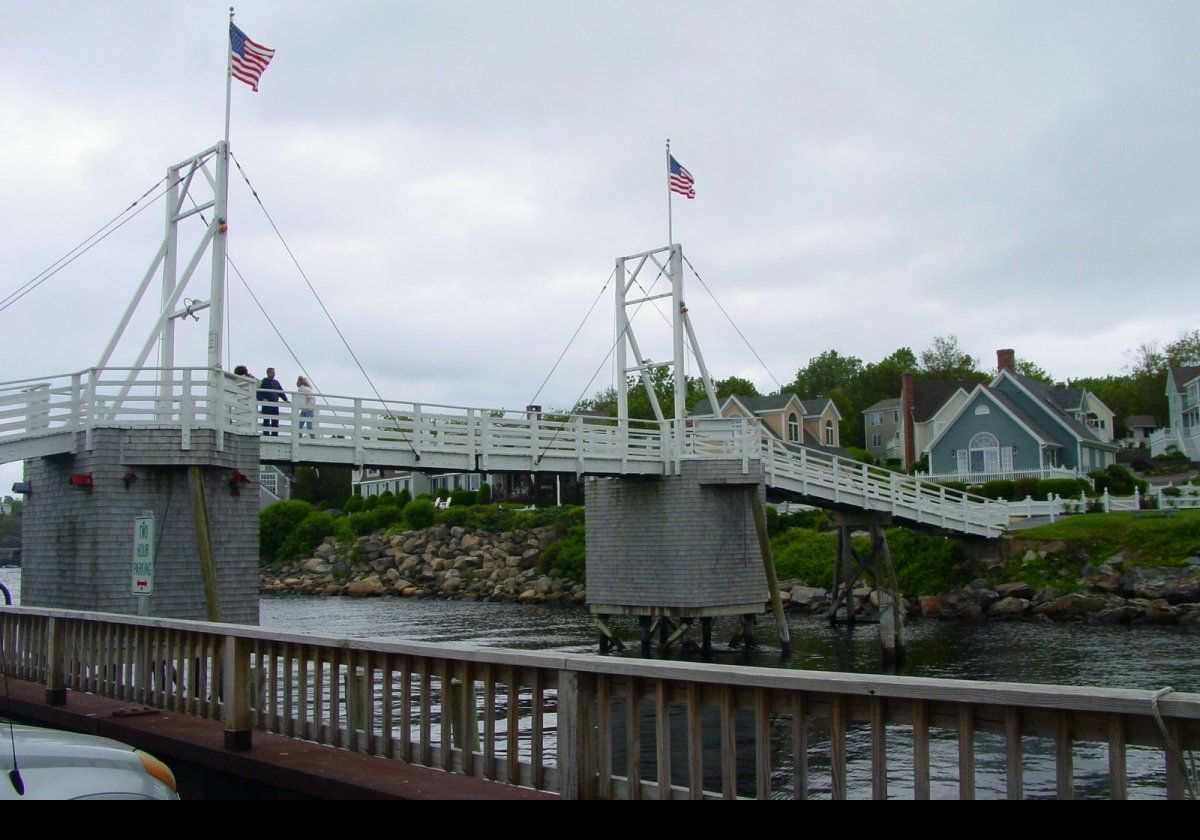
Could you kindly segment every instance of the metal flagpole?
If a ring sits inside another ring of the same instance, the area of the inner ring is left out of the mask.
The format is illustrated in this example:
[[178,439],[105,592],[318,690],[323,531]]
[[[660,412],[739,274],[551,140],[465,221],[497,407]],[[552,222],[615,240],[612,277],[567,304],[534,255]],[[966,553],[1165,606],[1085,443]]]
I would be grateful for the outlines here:
[[[227,82],[226,99],[224,140],[227,146],[229,140],[230,132],[231,94],[232,70],[232,58],[231,29],[227,34],[226,42],[227,66],[226,78]],[[231,28],[233,24],[234,12],[234,6],[229,7],[229,22]]]
[[669,232],[668,241],[668,247],[673,243],[673,231],[672,208],[671,185],[671,166],[670,141],[667,137],[666,144],[666,160],[668,179],[667,178],[668,190],[668,228]]

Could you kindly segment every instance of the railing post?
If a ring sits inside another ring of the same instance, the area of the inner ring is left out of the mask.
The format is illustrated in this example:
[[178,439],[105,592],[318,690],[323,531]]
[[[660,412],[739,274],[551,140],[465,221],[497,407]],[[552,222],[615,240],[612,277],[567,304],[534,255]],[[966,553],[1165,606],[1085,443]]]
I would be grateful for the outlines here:
[[50,616],[47,620],[46,633],[46,678],[45,701],[47,705],[59,706],[66,703],[67,690],[65,686],[63,629],[61,619]]
[[93,447],[93,431],[96,420],[96,378],[98,374],[98,369],[92,367],[88,372],[87,398],[86,402],[87,410],[87,418],[85,430],[85,448],[90,451]]
[[[191,370],[185,367],[182,372],[179,416],[181,431],[181,449],[186,450],[190,449],[190,443],[193,408]],[[164,371],[162,375],[169,376],[173,379],[173,371]],[[169,423],[170,399],[168,395],[167,407]]]
[[582,476],[585,468],[584,460],[585,456],[584,439],[586,433],[583,418],[577,415],[573,419],[573,423],[575,431],[575,449],[577,476]]
[[249,653],[244,639],[234,636],[225,636],[222,641],[222,677],[221,688],[223,696],[224,745],[227,750],[249,750],[252,745],[252,714],[250,706]]
[[562,798],[570,800],[593,799],[597,793],[595,787],[597,768],[595,741],[593,704],[596,696],[594,675],[561,669],[558,673],[557,705],[559,794]]
[[82,396],[81,373],[75,373],[71,375],[70,398],[70,418],[68,421],[68,428],[72,431],[78,431],[82,426],[80,420],[81,416],[82,404],[81,405]]
[[[424,448],[423,438],[424,422],[422,414],[421,404],[414,402],[412,416],[412,437],[413,445],[419,455]],[[356,401],[356,418],[358,413],[357,400]],[[358,424],[356,419],[356,428]]]
[[1102,501],[1103,511],[1106,513],[1110,512],[1110,502],[1109,491],[1106,486],[1102,497]]
[[209,385],[209,402],[214,431],[214,444],[217,451],[224,451],[224,442],[227,429],[231,422],[226,415],[225,396],[225,381],[224,374],[220,369],[211,368],[208,373]]
[[[297,409],[295,399],[289,405],[290,416],[291,450],[291,458],[292,462],[298,461],[300,456],[299,448],[302,434],[300,428],[300,410]],[[293,397],[299,396],[294,393]]]
[[354,415],[354,432],[353,436],[354,458],[354,462],[356,466],[362,466],[364,462],[362,431],[362,402],[361,398],[355,398],[353,403]]

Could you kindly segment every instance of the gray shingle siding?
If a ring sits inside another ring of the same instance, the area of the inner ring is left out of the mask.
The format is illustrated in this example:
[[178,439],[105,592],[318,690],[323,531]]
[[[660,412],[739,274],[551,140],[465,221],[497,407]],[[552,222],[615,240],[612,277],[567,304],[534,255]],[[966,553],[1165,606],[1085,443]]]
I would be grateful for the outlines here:
[[[29,605],[136,614],[138,598],[130,593],[134,518],[146,511],[153,511],[158,542],[151,612],[155,616],[205,620],[207,614],[197,554],[186,466],[204,465],[205,491],[213,533],[213,551],[223,620],[238,623],[258,624],[258,492],[254,484],[244,485],[235,497],[228,482],[235,468],[253,480],[257,477],[259,437],[226,435],[224,452],[215,451],[212,432],[193,433],[191,450],[181,451],[179,429],[98,429],[93,432],[93,449],[85,450],[81,433],[77,454],[25,461],[25,477],[34,487],[23,513],[22,603]],[[91,472],[94,484],[90,490],[68,484],[68,475]],[[137,476],[127,489],[124,478],[127,471]]]
[[768,594],[748,493],[764,493],[761,471],[752,464],[750,475],[742,473],[741,461],[683,461],[682,474],[653,481],[589,478],[587,487],[586,528],[588,599],[593,608],[616,607],[695,611],[751,603],[765,609]]

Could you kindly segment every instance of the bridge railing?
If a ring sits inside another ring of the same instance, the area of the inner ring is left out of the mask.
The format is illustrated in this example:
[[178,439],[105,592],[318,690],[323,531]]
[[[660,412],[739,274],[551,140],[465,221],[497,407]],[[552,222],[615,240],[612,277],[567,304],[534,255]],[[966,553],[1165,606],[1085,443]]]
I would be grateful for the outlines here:
[[47,689],[83,691],[220,721],[233,733],[254,729],[459,773],[589,798],[886,797],[976,796],[1146,796],[1184,797],[1187,781],[1184,751],[1200,749],[1200,694],[849,674],[508,650],[460,645],[321,637],[252,627],[37,608],[0,607],[0,640],[11,676],[45,684]]
[[59,432],[88,432],[100,425],[128,428],[145,427],[170,427],[180,429],[185,448],[191,430],[206,429],[247,433],[254,429],[253,394],[249,379],[206,368],[109,368],[98,368],[37,379],[0,383],[0,443]]
[[528,459],[550,456],[662,461],[662,434],[656,422],[635,420],[619,423],[615,418],[574,415],[566,417],[509,410],[373,399],[331,394],[312,394],[312,404],[303,403],[304,396],[294,391],[283,391],[279,400],[257,399],[255,405],[262,432],[295,446],[308,445],[352,447],[361,452],[373,447],[411,449],[419,453],[435,449],[439,454],[464,457],[517,455]]

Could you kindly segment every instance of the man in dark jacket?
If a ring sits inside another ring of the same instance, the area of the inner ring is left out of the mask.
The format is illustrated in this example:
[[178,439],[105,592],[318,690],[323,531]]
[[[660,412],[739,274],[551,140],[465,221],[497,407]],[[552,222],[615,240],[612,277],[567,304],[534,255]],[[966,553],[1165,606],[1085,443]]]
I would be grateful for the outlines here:
[[[267,375],[260,384],[255,398],[261,403],[275,403],[281,400],[288,403],[288,399],[281,384],[275,378],[276,372],[274,368],[267,368]],[[276,405],[264,404],[261,409],[263,415],[263,435],[278,436],[277,429],[279,425],[278,415],[280,411]]]

